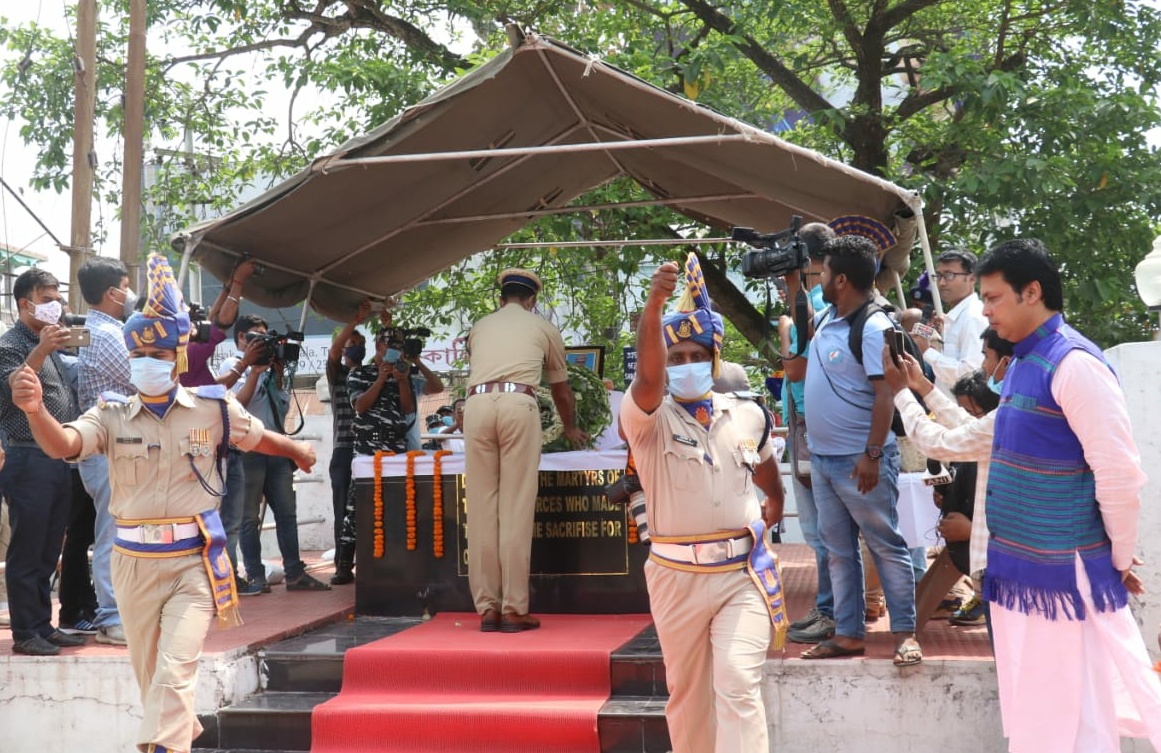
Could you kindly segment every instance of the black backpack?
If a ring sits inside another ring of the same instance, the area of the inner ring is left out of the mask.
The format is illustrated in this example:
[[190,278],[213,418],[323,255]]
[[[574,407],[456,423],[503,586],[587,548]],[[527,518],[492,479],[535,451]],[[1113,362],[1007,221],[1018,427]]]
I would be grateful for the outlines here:
[[[850,327],[848,337],[848,347],[859,365],[863,364],[862,344],[864,327],[868,319],[876,313],[889,314],[885,308],[870,299],[857,309],[844,317]],[[902,332],[905,351],[919,362],[927,379],[934,381],[934,372],[924,360],[921,352],[909,333],[902,329],[895,320],[888,316],[892,329]],[[891,429],[898,436],[905,436],[906,432],[901,417],[896,409],[893,415]],[[920,396],[912,391],[919,403],[926,408]],[[829,314],[833,315],[835,307],[831,306]],[[823,319],[828,312],[824,312]]]

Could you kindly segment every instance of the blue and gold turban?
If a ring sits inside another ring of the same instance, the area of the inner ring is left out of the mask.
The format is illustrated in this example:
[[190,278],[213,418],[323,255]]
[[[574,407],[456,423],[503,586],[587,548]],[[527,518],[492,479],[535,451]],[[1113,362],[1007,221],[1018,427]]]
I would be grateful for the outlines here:
[[154,253],[147,260],[147,291],[143,310],[132,315],[123,326],[123,334],[126,346],[130,350],[146,346],[177,351],[177,373],[184,373],[188,367],[186,350],[189,340],[191,326],[188,311],[168,261],[164,256]]
[[689,340],[709,348],[713,354],[713,375],[718,376],[720,369],[720,354],[724,333],[722,317],[712,310],[711,302],[697,255],[690,251],[685,262],[686,289],[678,303],[678,311],[664,316],[662,324],[666,347]]

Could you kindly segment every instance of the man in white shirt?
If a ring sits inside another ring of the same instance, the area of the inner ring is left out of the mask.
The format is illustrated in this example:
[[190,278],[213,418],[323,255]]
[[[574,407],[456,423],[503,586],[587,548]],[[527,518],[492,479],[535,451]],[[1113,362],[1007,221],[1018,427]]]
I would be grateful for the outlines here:
[[926,363],[930,365],[934,373],[936,385],[949,397],[957,380],[981,367],[982,357],[979,341],[981,335],[988,325],[980,298],[975,292],[977,256],[967,250],[949,250],[940,255],[935,264],[937,287],[947,313],[936,317],[933,323],[942,336],[942,350],[926,338],[913,335]]

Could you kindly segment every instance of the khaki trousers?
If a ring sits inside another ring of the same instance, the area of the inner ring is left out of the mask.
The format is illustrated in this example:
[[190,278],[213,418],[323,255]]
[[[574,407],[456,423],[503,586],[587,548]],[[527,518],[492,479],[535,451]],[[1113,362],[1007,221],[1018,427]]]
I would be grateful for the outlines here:
[[489,609],[524,615],[529,611],[529,577],[532,535],[538,486],[538,470],[542,440],[538,402],[533,397],[516,393],[486,393],[468,397],[464,413],[466,492],[469,584],[477,612],[482,614]]
[[207,632],[215,613],[211,589],[202,559],[197,555],[168,558],[143,558],[127,556],[114,550],[112,564],[113,581],[132,666],[139,685],[144,713],[138,737],[137,750],[147,752],[150,744],[161,745],[168,751],[183,753],[191,749],[193,740],[203,732],[194,707],[198,666]]
[[706,574],[677,571],[647,560],[644,570],[650,598],[650,605],[664,659],[670,698],[665,711],[673,753],[769,753],[765,708],[761,696],[761,678],[772,631],[769,613],[754,583],[744,571]]

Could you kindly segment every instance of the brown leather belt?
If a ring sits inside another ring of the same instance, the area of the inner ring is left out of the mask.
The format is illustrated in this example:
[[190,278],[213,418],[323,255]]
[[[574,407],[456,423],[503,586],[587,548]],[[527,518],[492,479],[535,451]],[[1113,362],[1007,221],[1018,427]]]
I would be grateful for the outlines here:
[[533,386],[517,383],[497,381],[492,381],[479,384],[472,387],[468,390],[468,396],[494,392],[507,393],[516,393],[523,394],[535,397],[536,391]]

